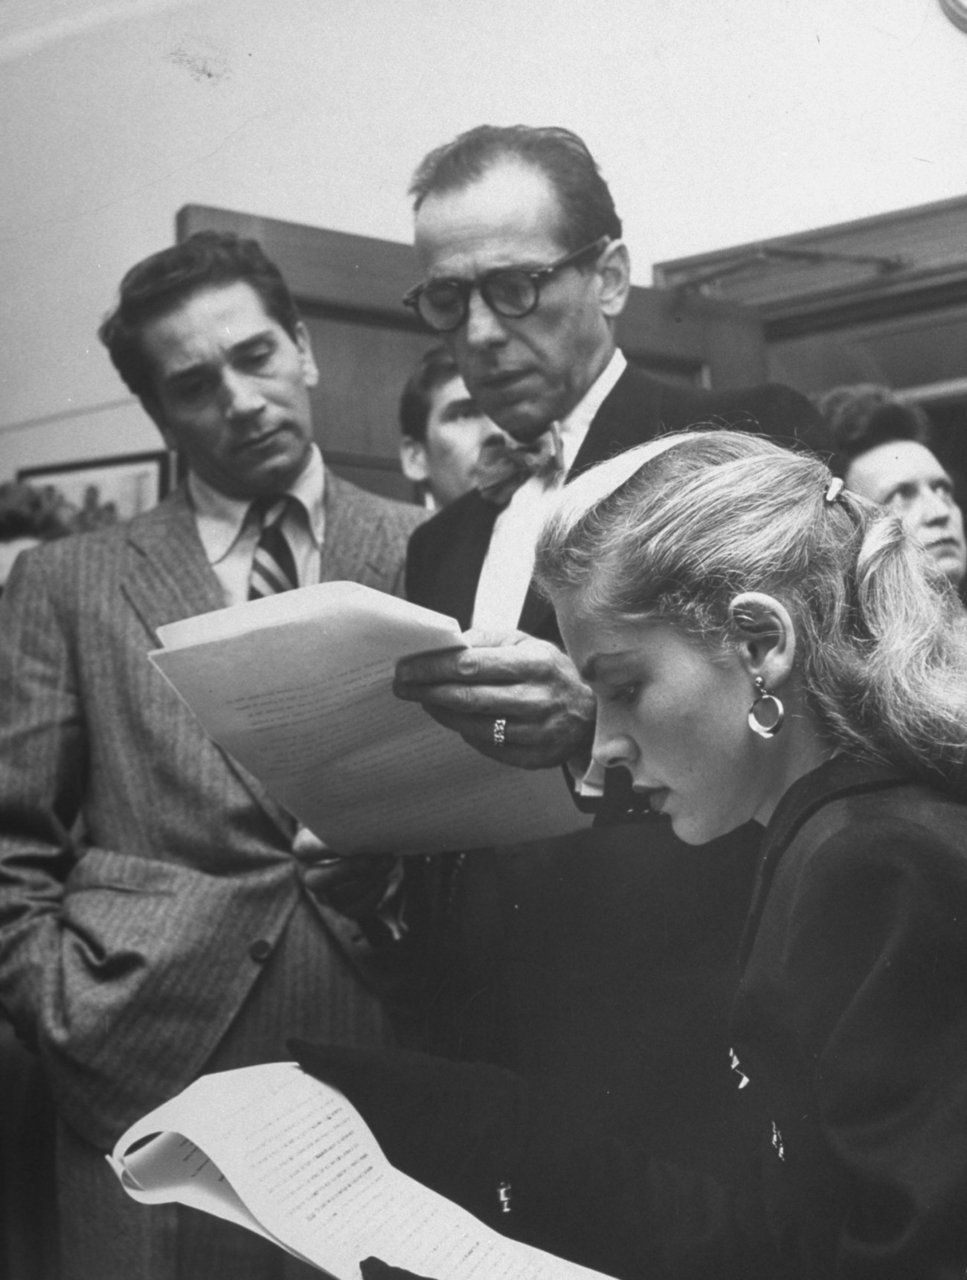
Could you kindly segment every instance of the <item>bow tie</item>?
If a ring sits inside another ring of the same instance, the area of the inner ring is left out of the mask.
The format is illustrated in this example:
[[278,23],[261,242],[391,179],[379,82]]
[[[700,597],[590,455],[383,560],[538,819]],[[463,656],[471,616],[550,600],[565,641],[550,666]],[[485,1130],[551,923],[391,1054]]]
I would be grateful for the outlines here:
[[524,446],[504,437],[486,441],[481,449],[474,473],[476,487],[484,499],[500,506],[506,506],[516,491],[532,476],[540,476],[547,486],[556,475],[564,470],[561,440],[557,423],[553,423],[540,437]]

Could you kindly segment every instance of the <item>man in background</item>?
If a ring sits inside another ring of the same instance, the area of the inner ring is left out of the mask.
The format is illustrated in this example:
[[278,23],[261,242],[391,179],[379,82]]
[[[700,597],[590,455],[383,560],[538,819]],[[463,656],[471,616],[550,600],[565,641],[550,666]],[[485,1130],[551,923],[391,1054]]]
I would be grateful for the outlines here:
[[401,432],[400,457],[404,475],[416,485],[425,506],[432,511],[441,509],[473,488],[477,463],[481,448],[487,440],[504,436],[476,405],[461,377],[455,361],[445,346],[436,346],[426,351],[409,377],[401,395],[399,410]]
[[[447,343],[472,397],[516,446],[482,461],[480,485],[414,532],[407,559],[407,593],[415,602],[456,617],[469,631],[469,650],[418,655],[398,665],[396,689],[482,752],[511,766],[584,770],[593,734],[594,700],[562,648],[553,611],[530,588],[534,549],[546,493],[597,461],[667,430],[708,421],[819,447],[827,438],[813,406],[787,387],[763,386],[717,392],[664,384],[632,367],[616,345],[615,327],[630,293],[630,259],[610,192],[582,139],[564,129],[481,126],[426,156],[413,179],[416,253],[423,279],[408,295],[409,304]],[[654,1156],[698,1162],[722,1175],[736,1158],[740,1095],[729,1069],[727,1019],[735,978],[734,956],[751,889],[758,833],[750,827],[700,850],[683,845],[660,820],[640,813],[623,770],[610,771],[596,829],[541,846],[465,857],[448,886],[447,923],[468,981],[442,999],[452,1039],[443,1049],[465,1056],[488,1056],[524,1072],[563,1119],[576,1112],[604,1132],[648,1132]],[[461,969],[456,963],[440,965],[447,979]]]
[[300,1029],[337,1044],[385,1045],[391,1038],[381,994],[394,952],[371,943],[373,916],[391,905],[394,881],[382,860],[339,863],[208,737],[147,659],[161,625],[275,591],[328,579],[350,579],[390,592],[400,587],[405,540],[424,513],[360,491],[329,472],[314,441],[309,392],[319,376],[311,343],[278,270],[254,241],[204,231],[135,265],[122,280],[119,303],[99,331],[121,376],[188,467],[188,480],[153,510],[131,521],[23,553],[14,566],[0,608],[0,999],[21,1037],[40,1054],[58,1110],[58,1186],[64,1280],[276,1280],[315,1273],[249,1232],[174,1205],[144,1207],[127,1198],[103,1157],[127,1125],[202,1073],[287,1057],[284,1039]]
[[848,488],[892,510],[958,590],[962,588],[967,572],[967,545],[965,541],[963,513],[956,500],[953,479],[934,452],[932,426],[922,407],[899,399],[890,389],[873,383],[832,388],[818,399],[818,406],[828,422],[837,449],[838,467]]

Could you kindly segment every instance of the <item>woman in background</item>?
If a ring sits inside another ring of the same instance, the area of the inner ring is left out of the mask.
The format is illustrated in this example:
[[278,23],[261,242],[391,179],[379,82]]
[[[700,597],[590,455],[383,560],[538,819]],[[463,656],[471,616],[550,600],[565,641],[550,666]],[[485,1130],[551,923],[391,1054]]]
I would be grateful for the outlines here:
[[815,399],[817,407],[829,426],[836,452],[834,467],[843,478],[847,488],[889,508],[937,562],[955,587],[962,591],[967,573],[967,550],[963,512],[956,498],[954,477],[941,460],[930,419],[922,405],[902,400],[887,388],[876,383],[834,387]]
[[[842,488],[822,463],[745,434],[702,431],[661,438],[604,463],[567,486],[544,530],[538,549],[537,576],[554,605],[569,654],[594,691],[598,710],[593,756],[601,767],[623,766],[683,840],[700,844],[753,818],[766,826],[761,864],[739,959],[743,978],[732,1011],[734,1079],[762,1115],[760,1166],[729,1191],[647,1160],[647,1135],[631,1135],[620,1149],[540,1128],[538,1103],[517,1115],[499,1142],[491,1119],[485,1166],[512,1182],[521,1212],[514,1230],[555,1250],[623,1276],[834,1280],[952,1280],[967,1273],[967,807],[962,800],[967,743],[967,628],[953,589],[896,518]],[[455,1183],[436,1182],[468,1203],[465,1168]],[[397,1161],[406,1144],[376,1121],[377,1138],[388,1133]],[[333,1080],[323,1061],[307,1053],[306,1065]],[[371,1099],[360,1108],[372,1123],[380,1109]]]

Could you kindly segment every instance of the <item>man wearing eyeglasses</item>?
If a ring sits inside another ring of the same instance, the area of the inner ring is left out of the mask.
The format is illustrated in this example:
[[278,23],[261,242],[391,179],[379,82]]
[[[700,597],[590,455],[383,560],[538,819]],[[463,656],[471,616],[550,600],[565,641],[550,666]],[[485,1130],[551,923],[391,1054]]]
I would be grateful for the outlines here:
[[[562,648],[553,612],[530,588],[535,541],[546,491],[592,464],[661,431],[708,419],[820,445],[825,437],[813,406],[786,387],[763,387],[715,393],[664,384],[631,367],[616,346],[614,327],[629,294],[630,262],[610,193],[584,143],[568,130],[484,126],[427,155],[413,181],[416,251],[423,278],[407,295],[407,302],[449,346],[473,399],[521,448],[481,459],[479,485],[413,532],[406,565],[409,598],[459,619],[472,646],[467,651],[416,655],[398,664],[396,689],[485,754],[519,767],[584,767],[593,733],[593,700]],[[440,986],[469,971],[453,999],[437,999],[439,1048],[458,1056],[488,1058],[515,1067],[536,1083],[548,1106],[616,1134],[632,1127],[649,1134],[654,1154],[717,1166],[730,1161],[739,1096],[729,1069],[727,1019],[737,942],[747,905],[756,847],[748,827],[702,850],[683,845],[655,818],[637,812],[622,772],[613,770],[595,829],[541,846],[464,855],[448,881],[443,931],[457,940],[457,956],[439,964]]]
[[428,154],[413,178],[416,253],[425,278],[404,299],[430,328],[443,336],[477,405],[521,447],[482,457],[478,488],[416,531],[407,558],[407,590],[412,600],[453,615],[475,632],[472,655],[423,655],[399,664],[396,692],[417,702],[486,755],[529,768],[584,763],[593,732],[593,699],[562,652],[552,613],[528,589],[545,491],[623,448],[698,421],[749,429],[824,449],[827,435],[814,408],[799,394],[778,385],[712,392],[665,384],[631,367],[615,344],[615,324],[630,295],[630,259],[610,193],[582,139],[565,129],[480,126]]

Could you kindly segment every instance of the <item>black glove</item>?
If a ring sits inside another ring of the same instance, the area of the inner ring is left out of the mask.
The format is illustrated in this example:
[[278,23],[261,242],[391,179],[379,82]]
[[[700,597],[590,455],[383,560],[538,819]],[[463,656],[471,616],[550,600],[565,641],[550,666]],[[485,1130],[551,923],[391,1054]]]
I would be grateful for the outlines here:
[[391,1266],[376,1257],[370,1257],[360,1261],[360,1269],[362,1280],[427,1280],[426,1276],[422,1277],[404,1269]]
[[523,1132],[524,1090],[520,1079],[508,1071],[486,1064],[457,1062],[416,1053],[367,1050],[310,1043],[294,1039],[287,1046],[304,1070],[341,1091],[362,1114],[390,1164],[495,1226],[506,1229],[510,1202],[509,1191],[520,1155],[520,1139]]

